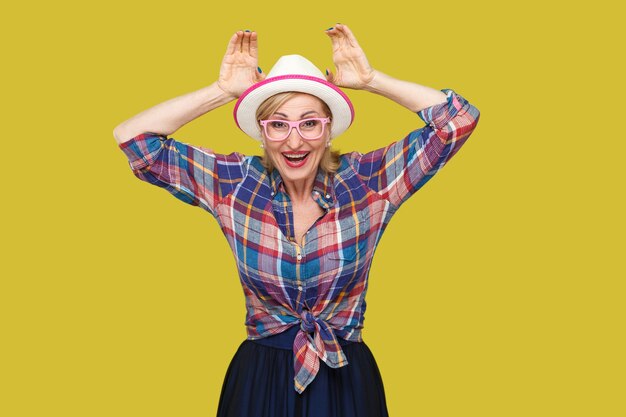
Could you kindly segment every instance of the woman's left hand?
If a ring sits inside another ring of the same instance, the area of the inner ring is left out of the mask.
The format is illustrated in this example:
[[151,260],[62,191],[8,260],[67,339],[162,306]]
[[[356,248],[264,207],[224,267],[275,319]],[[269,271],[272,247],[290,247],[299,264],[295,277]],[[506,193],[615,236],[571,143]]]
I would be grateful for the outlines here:
[[327,69],[327,80],[340,87],[355,89],[362,89],[368,85],[374,78],[375,72],[371,67],[364,53],[350,29],[346,25],[338,24],[325,32],[330,37],[333,49],[333,60],[337,71],[335,75]]

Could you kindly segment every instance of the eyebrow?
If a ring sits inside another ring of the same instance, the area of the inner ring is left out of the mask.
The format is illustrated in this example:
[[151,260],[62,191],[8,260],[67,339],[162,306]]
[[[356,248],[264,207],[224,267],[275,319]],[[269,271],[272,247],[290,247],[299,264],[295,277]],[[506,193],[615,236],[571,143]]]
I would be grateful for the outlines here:
[[[317,111],[313,110],[311,110],[306,112],[302,114],[301,114],[300,118],[301,118],[312,113],[315,114],[317,114]],[[286,114],[278,112],[275,112],[274,115],[276,115],[284,117],[286,119],[288,119],[288,117]]]

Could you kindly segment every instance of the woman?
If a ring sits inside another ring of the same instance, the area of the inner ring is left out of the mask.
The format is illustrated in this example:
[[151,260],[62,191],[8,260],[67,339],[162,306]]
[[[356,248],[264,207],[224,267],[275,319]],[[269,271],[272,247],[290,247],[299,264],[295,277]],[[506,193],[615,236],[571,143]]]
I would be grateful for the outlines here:
[[[113,132],[136,177],[166,189],[181,201],[204,208],[217,219],[235,255],[245,297],[247,339],[241,344],[228,369],[218,405],[218,416],[316,416],[387,416],[384,389],[375,360],[362,338],[368,273],[375,248],[389,220],[403,202],[428,181],[460,148],[475,128],[479,118],[479,111],[451,89],[437,90],[393,78],[372,68],[349,27],[339,24],[326,31],[332,42],[336,74],[326,71],[326,77],[311,63],[299,55],[282,56],[266,77],[258,66],[256,32],[238,32],[231,37],[218,80],[210,86],[158,105],[126,121]],[[364,155],[356,152],[339,155],[331,149],[331,141],[351,125],[355,113],[349,99],[338,87],[369,91],[380,94],[417,113],[427,125],[408,134],[404,139]],[[221,155],[204,148],[189,145],[166,137],[194,118],[236,99],[234,118],[243,131],[260,142],[264,156]]]

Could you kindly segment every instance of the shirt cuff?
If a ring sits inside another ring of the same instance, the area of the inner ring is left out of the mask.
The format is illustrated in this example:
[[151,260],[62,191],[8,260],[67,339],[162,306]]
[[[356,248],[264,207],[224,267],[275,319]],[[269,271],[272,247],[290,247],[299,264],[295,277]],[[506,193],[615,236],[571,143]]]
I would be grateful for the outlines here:
[[119,147],[124,153],[128,159],[131,170],[138,170],[144,168],[152,163],[160,151],[163,146],[163,142],[167,139],[165,135],[149,132],[145,132],[129,140],[120,144]]
[[441,129],[447,125],[449,121],[459,114],[463,114],[469,107],[469,103],[461,96],[456,93],[451,89],[442,89],[441,91],[445,93],[447,97],[447,101],[424,109],[416,113],[427,124],[432,126],[435,129]]

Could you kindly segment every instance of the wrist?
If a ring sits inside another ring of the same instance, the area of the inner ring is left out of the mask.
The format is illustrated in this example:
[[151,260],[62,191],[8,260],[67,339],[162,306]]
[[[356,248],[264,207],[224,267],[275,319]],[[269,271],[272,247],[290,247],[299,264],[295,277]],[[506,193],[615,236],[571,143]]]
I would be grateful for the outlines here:
[[370,80],[364,85],[362,89],[369,92],[375,93],[379,93],[380,91],[381,80],[384,76],[384,74],[379,71],[374,69],[373,71],[372,69],[372,76]]
[[215,82],[212,85],[215,89],[216,92],[219,96],[220,101],[229,102],[233,100],[235,100],[240,96],[230,91],[229,91],[221,86],[219,80]]

